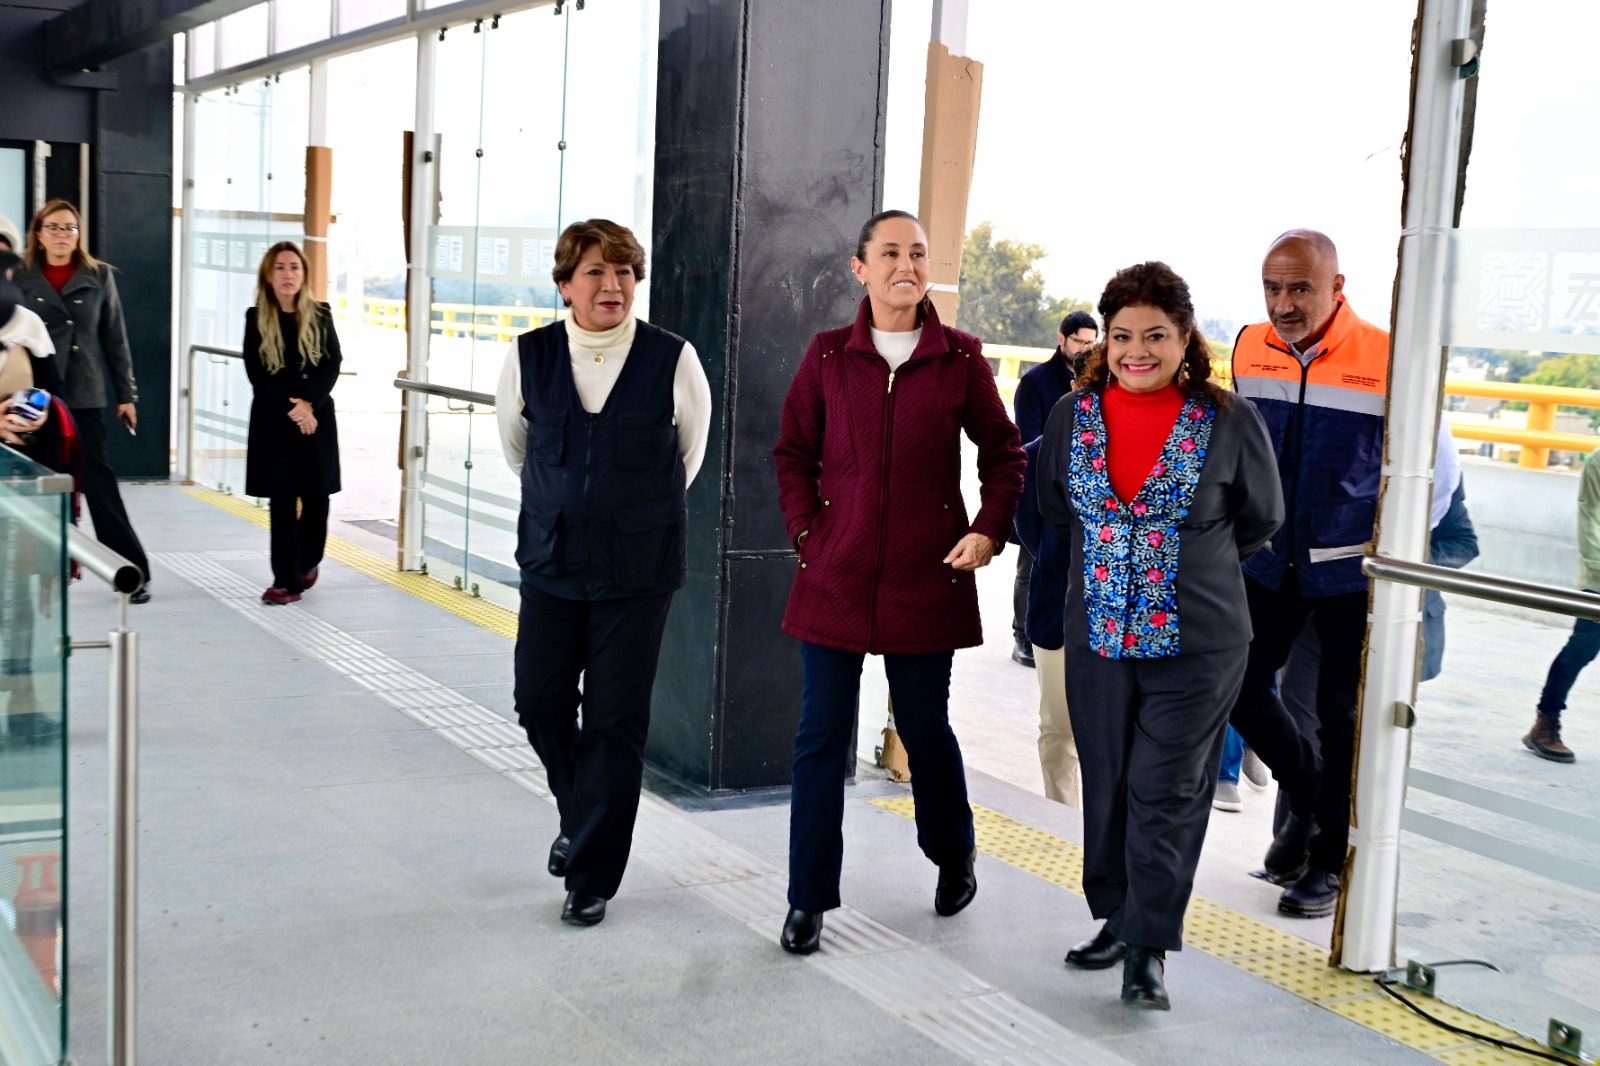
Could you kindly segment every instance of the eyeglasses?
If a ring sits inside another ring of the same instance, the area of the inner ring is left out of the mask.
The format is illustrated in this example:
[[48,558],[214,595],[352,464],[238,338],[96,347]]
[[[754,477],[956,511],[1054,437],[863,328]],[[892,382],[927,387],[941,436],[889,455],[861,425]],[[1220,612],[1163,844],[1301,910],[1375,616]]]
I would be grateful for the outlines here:
[[58,234],[75,235],[80,232],[79,226],[75,225],[44,224],[40,227],[41,231],[51,234]]

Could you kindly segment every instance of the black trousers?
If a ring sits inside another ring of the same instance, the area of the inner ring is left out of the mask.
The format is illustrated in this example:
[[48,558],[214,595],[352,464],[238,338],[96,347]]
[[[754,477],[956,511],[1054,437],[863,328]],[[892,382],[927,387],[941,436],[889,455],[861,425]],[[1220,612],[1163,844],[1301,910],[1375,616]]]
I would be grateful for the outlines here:
[[[844,783],[856,744],[856,715],[864,654],[802,642],[803,687],[801,713],[796,735],[791,790],[789,905],[808,912],[822,912],[839,907],[843,847]],[[974,849],[974,826],[959,743],[947,719],[953,651],[918,654],[887,654],[883,658],[898,733],[905,746],[911,773],[918,843],[925,856],[939,867],[964,863]]]
[[1085,844],[1083,887],[1093,915],[1106,921],[1110,931],[1128,944],[1159,950],[1181,950],[1183,921],[1208,824],[1221,753],[1221,739],[1243,675],[1247,646],[1157,659],[1107,659],[1084,647],[1065,648],[1067,701],[1081,763]]
[[[1366,623],[1368,593],[1363,591],[1320,597],[1304,597],[1292,567],[1275,591],[1247,577],[1245,582],[1253,632],[1243,684],[1230,722],[1269,767],[1282,788],[1288,792],[1292,811],[1314,814],[1319,831],[1311,844],[1310,865],[1319,872],[1341,872],[1347,844],[1356,711]],[[1322,650],[1316,685],[1317,730],[1314,737],[1301,730],[1277,692],[1277,679],[1306,624],[1314,626]]]
[[1026,625],[1031,577],[1034,561],[1024,545],[1016,545],[1018,559],[1013,588],[1013,620],[1012,629],[1014,640],[1019,644],[1027,642]]
[[589,601],[555,597],[523,584],[515,656],[515,705],[519,720],[543,764],[560,813],[561,833],[571,839],[566,878],[567,890],[610,899],[617,893],[629,856],[642,783],[643,762],[657,662],[672,594]]
[[323,490],[320,469],[313,448],[305,448],[307,454],[294,464],[296,485],[294,493],[270,496],[270,550],[274,586],[296,593],[303,591],[303,575],[318,567],[324,556],[330,508],[330,498]]
[[120,493],[115,472],[109,464],[106,447],[107,433],[107,412],[105,408],[70,409],[78,431],[81,448],[83,489],[96,537],[100,542],[138,567],[148,580],[150,576],[149,562],[130,520]]

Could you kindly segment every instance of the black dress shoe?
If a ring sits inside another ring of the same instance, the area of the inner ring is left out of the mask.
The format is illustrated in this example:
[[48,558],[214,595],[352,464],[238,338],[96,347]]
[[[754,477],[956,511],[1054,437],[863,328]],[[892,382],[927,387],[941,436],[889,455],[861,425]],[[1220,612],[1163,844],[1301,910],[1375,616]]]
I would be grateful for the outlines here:
[[976,853],[974,848],[962,863],[950,866],[941,867],[935,895],[935,912],[940,916],[952,916],[966,907],[974,899],[977,889],[974,867]]
[[791,908],[784,924],[780,942],[785,951],[799,955],[806,955],[818,950],[824,922],[824,912],[808,912],[795,908]]
[[1267,873],[1274,878],[1292,877],[1306,866],[1310,841],[1317,829],[1314,814],[1297,815],[1291,811],[1282,827],[1275,836],[1264,857],[1264,865]]
[[605,918],[607,902],[604,898],[574,891],[570,891],[567,895],[560,919],[569,924],[591,926],[598,924]]
[[148,582],[129,596],[129,602],[136,605],[141,605],[150,602],[152,596]]
[[561,877],[565,876],[571,844],[570,838],[564,835],[558,835],[550,848],[547,865],[547,870],[552,877]]
[[1036,663],[1031,644],[1026,639],[1016,639],[1011,657],[1014,661],[1026,667],[1035,668]]
[[1066,965],[1087,970],[1096,970],[1108,968],[1124,958],[1127,949],[1126,945],[1110,932],[1107,925],[1103,925],[1096,935],[1070,949],[1065,958]]
[[1331,915],[1336,907],[1340,890],[1340,880],[1337,874],[1308,868],[1301,876],[1286,888],[1279,900],[1278,909],[1283,913],[1306,918],[1317,918]]
[[1164,953],[1141,947],[1129,945],[1125,957],[1121,999],[1131,1009],[1170,1010],[1170,1002],[1164,983]]

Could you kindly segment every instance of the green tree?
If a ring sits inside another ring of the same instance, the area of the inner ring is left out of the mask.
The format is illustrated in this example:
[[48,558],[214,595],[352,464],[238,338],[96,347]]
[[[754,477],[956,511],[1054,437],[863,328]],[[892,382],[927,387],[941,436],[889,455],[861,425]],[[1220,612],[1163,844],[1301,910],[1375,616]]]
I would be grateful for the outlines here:
[[[1534,371],[1520,380],[1527,384],[1557,386],[1595,390],[1600,389],[1600,355],[1578,353],[1543,359]],[[1591,429],[1600,425],[1600,412],[1595,409],[1562,405],[1557,410],[1566,413],[1577,413],[1587,415],[1590,419]]]
[[1047,252],[1041,244],[994,238],[993,223],[985,221],[974,227],[965,238],[960,279],[959,324],[962,329],[992,343],[1052,348],[1061,318],[1075,309],[1093,310],[1087,302],[1068,298],[1050,298],[1045,292],[1044,278],[1036,264]]

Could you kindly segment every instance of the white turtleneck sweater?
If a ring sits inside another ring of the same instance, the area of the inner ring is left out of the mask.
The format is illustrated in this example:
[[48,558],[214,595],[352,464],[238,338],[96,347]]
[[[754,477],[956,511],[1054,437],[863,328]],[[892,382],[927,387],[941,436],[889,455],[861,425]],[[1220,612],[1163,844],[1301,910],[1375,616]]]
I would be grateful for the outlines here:
[[[570,317],[566,322],[573,380],[583,409],[594,414],[602,409],[626,361],[634,340],[637,319],[631,316],[624,323],[605,332],[582,330]],[[674,422],[688,482],[692,482],[703,461],[708,436],[711,410],[711,396],[708,382],[693,345],[686,341],[680,354],[673,381]],[[496,391],[497,419],[504,455],[513,472],[521,473],[526,451],[527,423],[523,410],[518,342],[512,340]]]

